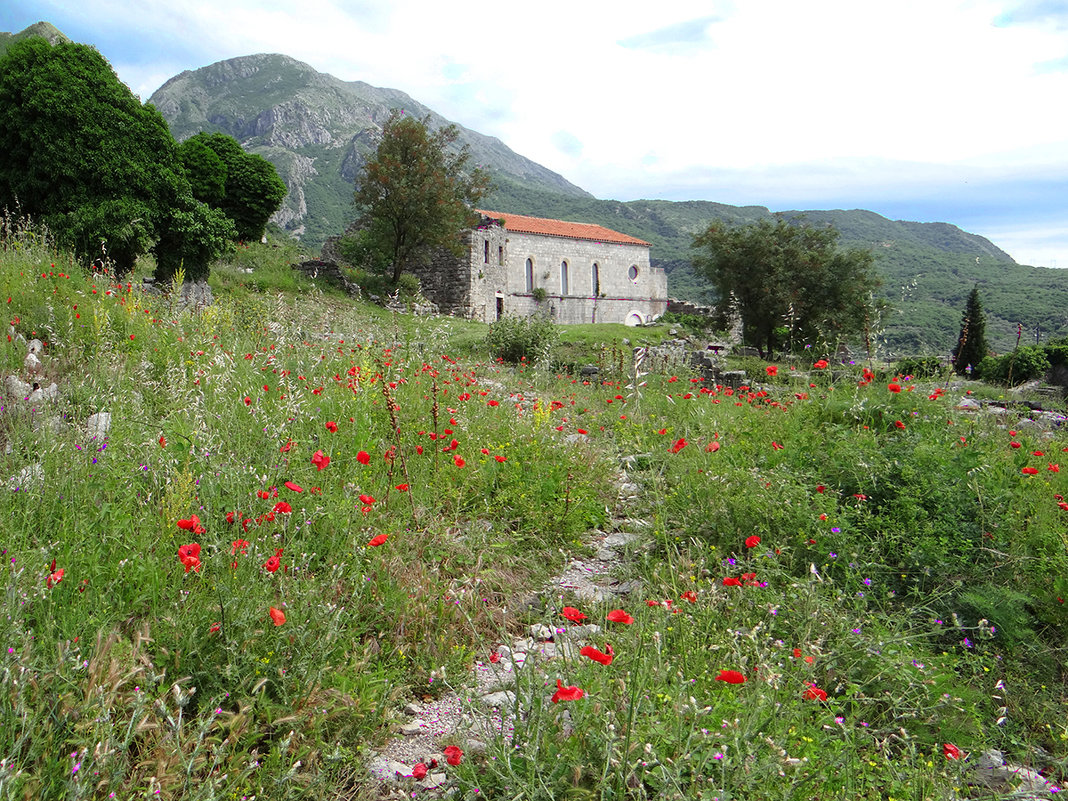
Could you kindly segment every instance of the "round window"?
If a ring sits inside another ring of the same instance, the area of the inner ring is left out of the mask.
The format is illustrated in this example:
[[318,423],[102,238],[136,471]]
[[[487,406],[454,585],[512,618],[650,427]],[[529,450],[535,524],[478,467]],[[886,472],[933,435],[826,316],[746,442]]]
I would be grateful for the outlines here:
[[629,277],[632,282],[637,282],[639,272],[637,265],[631,265],[628,272]]

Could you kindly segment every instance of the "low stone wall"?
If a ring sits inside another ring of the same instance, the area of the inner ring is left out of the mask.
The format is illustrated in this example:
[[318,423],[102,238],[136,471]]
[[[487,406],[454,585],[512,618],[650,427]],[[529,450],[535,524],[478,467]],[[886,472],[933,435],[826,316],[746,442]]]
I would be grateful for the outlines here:
[[347,279],[336,263],[320,259],[291,264],[292,268],[312,279],[322,280],[345,291],[350,296],[356,298],[361,296],[360,287]]

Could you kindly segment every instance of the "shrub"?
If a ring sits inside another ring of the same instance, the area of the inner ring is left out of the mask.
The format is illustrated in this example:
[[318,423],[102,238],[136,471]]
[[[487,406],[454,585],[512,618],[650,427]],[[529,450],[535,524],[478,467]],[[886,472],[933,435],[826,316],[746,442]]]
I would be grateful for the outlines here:
[[557,326],[546,315],[536,315],[529,317],[505,316],[491,325],[486,343],[491,353],[496,357],[510,363],[525,361],[532,363],[547,356],[558,338]]
[[1051,367],[1044,348],[1036,346],[1027,346],[999,357],[987,357],[979,364],[979,375],[984,381],[1014,386],[1043,376]]
[[895,367],[895,372],[900,375],[910,375],[916,378],[928,378],[940,376],[945,370],[946,366],[940,358],[933,356],[916,356],[906,358],[897,363]]

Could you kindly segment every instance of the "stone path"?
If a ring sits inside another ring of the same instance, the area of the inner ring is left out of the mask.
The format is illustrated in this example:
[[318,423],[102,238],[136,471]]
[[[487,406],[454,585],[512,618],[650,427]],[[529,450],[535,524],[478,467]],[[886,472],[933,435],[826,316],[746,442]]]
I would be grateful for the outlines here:
[[[462,688],[449,691],[430,703],[410,702],[403,711],[408,716],[396,735],[367,762],[368,773],[382,781],[382,796],[388,798],[408,797],[414,788],[438,792],[448,786],[444,745],[458,742],[466,754],[485,751],[487,741],[510,734],[510,716],[516,702],[516,674],[527,666],[542,663],[564,653],[576,655],[586,640],[601,633],[600,625],[572,625],[554,630],[544,624],[535,624],[526,637],[498,647],[493,659],[475,663]],[[629,552],[648,541],[649,522],[627,516],[627,510],[637,499],[639,488],[622,471],[617,480],[618,500],[608,531],[592,531],[589,543],[594,550],[593,558],[571,560],[560,574],[552,578],[542,592],[551,595],[556,606],[567,598],[594,603],[635,593],[642,586],[638,580],[621,580],[618,576]],[[420,763],[429,768],[422,780],[413,778],[413,768]]]

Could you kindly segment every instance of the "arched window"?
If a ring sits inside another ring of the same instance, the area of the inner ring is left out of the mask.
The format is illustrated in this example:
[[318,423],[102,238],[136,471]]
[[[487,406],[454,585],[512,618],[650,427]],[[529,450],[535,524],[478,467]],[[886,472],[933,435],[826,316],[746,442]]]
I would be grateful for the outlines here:
[[562,261],[560,269],[561,287],[561,294],[565,296],[569,294],[569,270],[567,261]]
[[528,257],[525,264],[525,269],[526,291],[528,292],[533,292],[534,286],[534,267],[532,259]]
[[593,263],[592,268],[592,294],[596,297],[600,295],[599,266],[597,263]]
[[637,283],[639,272],[637,265],[631,265],[628,271],[628,275],[631,281]]

